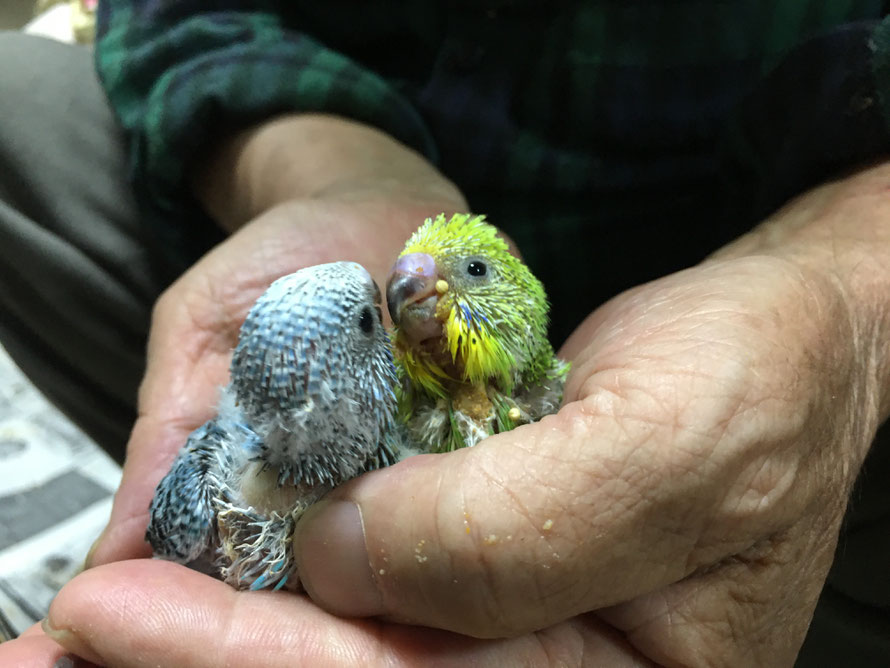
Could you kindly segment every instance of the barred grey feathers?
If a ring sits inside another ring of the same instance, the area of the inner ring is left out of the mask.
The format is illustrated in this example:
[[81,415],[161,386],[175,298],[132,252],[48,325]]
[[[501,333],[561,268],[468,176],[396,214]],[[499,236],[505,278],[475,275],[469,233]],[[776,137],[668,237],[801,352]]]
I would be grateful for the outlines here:
[[399,441],[394,420],[396,376],[389,341],[381,320],[379,290],[366,270],[356,263],[338,262],[304,269],[275,281],[253,306],[242,327],[230,368],[231,383],[222,390],[217,416],[191,434],[166,477],[159,484],[150,507],[150,521],[146,534],[156,556],[183,563],[212,558],[220,576],[238,588],[295,587],[298,580],[289,547],[294,525],[305,508],[338,483],[396,460]]

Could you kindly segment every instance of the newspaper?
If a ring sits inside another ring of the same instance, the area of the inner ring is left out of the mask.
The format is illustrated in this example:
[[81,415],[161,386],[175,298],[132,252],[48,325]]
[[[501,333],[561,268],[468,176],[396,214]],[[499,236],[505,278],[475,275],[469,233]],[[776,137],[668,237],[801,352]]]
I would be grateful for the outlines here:
[[29,382],[0,346],[0,641],[20,633],[45,616],[51,601],[59,589],[78,572],[91,545],[106,523],[110,512],[112,496],[120,481],[121,469],[84,434],[54,408]]

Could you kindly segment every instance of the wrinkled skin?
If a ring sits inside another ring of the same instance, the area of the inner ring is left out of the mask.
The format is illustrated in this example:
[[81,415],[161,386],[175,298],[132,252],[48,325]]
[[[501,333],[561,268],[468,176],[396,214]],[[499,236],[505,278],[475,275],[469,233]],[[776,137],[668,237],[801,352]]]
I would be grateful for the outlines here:
[[[273,275],[338,255],[364,263],[379,281],[403,241],[369,228],[398,212],[414,222],[431,198],[387,192],[378,197],[290,203],[260,216],[190,270],[160,301],[155,313],[139,419],[110,525],[91,558],[91,567],[61,590],[48,615],[54,641],[38,631],[0,648],[0,664],[10,657],[50,658],[64,648],[107,665],[355,665],[358,658],[372,665],[790,665],[799,649],[831,561],[847,496],[879,422],[888,416],[888,308],[890,253],[890,168],[880,165],[809,193],[701,265],[621,294],[592,314],[559,353],[574,362],[562,411],[539,422],[488,439],[474,449],[412,459],[352,481],[309,512],[297,535],[297,557],[310,597],[236,592],[219,582],[169,563],[127,559],[147,554],[141,538],[151,491],[187,432],[205,420],[211,389],[222,381],[236,330],[250,303]],[[326,247],[333,222],[358,235]],[[461,210],[459,198],[433,201],[434,207]]]

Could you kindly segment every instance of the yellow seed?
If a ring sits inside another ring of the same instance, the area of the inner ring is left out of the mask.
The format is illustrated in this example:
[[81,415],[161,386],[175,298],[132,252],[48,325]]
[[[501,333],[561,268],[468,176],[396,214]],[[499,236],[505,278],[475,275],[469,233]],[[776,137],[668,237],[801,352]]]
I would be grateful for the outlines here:
[[514,406],[509,410],[508,415],[509,419],[514,422],[518,421],[521,417],[521,413],[519,408]]
[[441,295],[448,291],[449,287],[448,282],[443,279],[438,279],[435,286],[437,293]]

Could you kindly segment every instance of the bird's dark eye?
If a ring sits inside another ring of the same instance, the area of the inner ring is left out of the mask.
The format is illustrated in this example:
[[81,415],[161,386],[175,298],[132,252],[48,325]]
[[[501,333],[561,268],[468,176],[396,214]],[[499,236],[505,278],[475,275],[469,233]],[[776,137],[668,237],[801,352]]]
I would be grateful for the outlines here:
[[369,334],[373,331],[374,325],[374,319],[372,311],[370,307],[366,307],[362,309],[359,320],[359,327],[364,333]]
[[485,263],[477,260],[474,260],[469,263],[467,267],[467,273],[472,276],[478,277],[485,276],[487,272],[487,267]]

